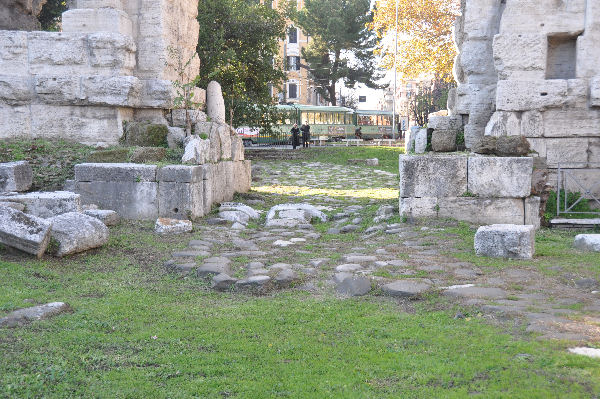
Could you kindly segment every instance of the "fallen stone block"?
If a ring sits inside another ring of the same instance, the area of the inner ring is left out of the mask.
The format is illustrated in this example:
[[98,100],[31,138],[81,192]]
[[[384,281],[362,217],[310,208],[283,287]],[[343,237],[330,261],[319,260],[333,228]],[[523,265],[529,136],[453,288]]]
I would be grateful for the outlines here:
[[110,210],[105,210],[89,209],[82,212],[87,215],[95,218],[101,221],[107,226],[113,226],[119,224],[120,218],[118,214],[114,211]]
[[20,309],[10,313],[6,316],[0,319],[0,327],[16,327],[25,325],[33,321],[35,321],[49,318],[71,310],[70,306],[68,304],[61,302],[55,302],[23,309]]
[[296,272],[290,269],[285,268],[283,269],[277,273],[274,279],[275,284],[281,287],[287,287],[293,283],[294,281],[298,280],[298,276],[297,276]]
[[574,246],[579,249],[585,251],[589,251],[600,252],[600,234],[580,234],[575,237]]
[[242,212],[248,215],[249,218],[254,219],[260,219],[260,214],[255,210],[251,207],[240,203],[226,202],[221,204],[219,211],[235,211]]
[[524,198],[530,196],[533,167],[533,158],[529,157],[492,157],[474,156],[468,158],[468,192],[480,197],[505,198]]
[[313,218],[318,218],[325,223],[327,220],[327,216],[322,212],[312,205],[308,204],[300,204],[282,204],[272,207],[269,211],[267,215],[267,221],[274,219],[276,215],[279,211],[296,210],[303,210],[307,212],[311,219]]
[[52,239],[57,241],[59,246],[56,251],[55,255],[60,257],[84,251],[102,246],[108,242],[109,236],[109,230],[101,221],[93,217],[77,212],[71,212],[54,217],[48,220],[52,223],[51,235]]
[[478,256],[485,256],[499,258],[524,259],[531,259],[535,251],[535,230],[534,226],[528,225],[500,224],[493,224],[495,225],[482,226],[476,231],[474,242],[475,251]]
[[35,192],[20,194],[10,194],[0,195],[0,201],[5,202],[16,202],[25,205],[25,213],[42,218],[48,218],[70,212],[81,212],[81,202],[80,195],[72,192],[60,191],[55,192]]
[[46,250],[49,243],[50,237],[51,222],[19,211],[8,207],[0,206],[0,243],[36,256],[41,257]]
[[394,282],[387,284],[382,287],[382,291],[386,294],[390,296],[408,298],[413,298],[417,297],[430,290],[432,285],[431,281],[423,279],[407,279],[405,280],[398,280]]
[[351,276],[343,279],[336,287],[336,291],[342,295],[355,296],[362,296],[367,294],[371,289],[371,282],[369,278],[362,276]]
[[427,129],[420,129],[416,134],[414,144],[414,152],[418,154],[422,154],[425,153],[427,146]]
[[467,190],[467,156],[422,156],[400,155],[399,161],[400,183],[400,197],[457,197],[463,195]]
[[29,190],[31,188],[33,175],[31,167],[27,161],[19,161],[17,162],[0,163],[0,192],[20,192]]
[[156,220],[155,227],[155,231],[157,234],[164,235],[177,234],[188,233],[192,231],[193,227],[191,221],[187,220],[183,220],[164,218],[160,218]]

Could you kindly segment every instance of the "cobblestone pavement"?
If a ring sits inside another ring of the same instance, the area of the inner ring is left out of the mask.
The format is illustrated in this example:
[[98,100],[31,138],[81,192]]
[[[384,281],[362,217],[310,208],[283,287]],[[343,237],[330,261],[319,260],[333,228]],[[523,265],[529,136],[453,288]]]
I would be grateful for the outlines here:
[[[538,268],[511,263],[509,267],[481,268],[455,257],[461,252],[462,237],[452,231],[459,223],[449,220],[406,223],[397,214],[398,176],[392,173],[353,166],[344,166],[313,162],[271,161],[254,161],[253,166],[253,191],[239,200],[262,213],[262,218],[256,222],[250,222],[246,229],[237,230],[210,215],[195,226],[203,239],[192,241],[185,251],[176,252],[166,266],[179,273],[207,278],[219,275],[213,282],[214,288],[265,293],[280,289],[306,290],[315,294],[334,293],[343,297],[354,295],[391,296],[390,300],[409,301],[424,296],[435,298],[457,308],[457,318],[475,314],[516,328],[537,333],[543,338],[565,339],[583,342],[600,341],[600,295],[595,291],[599,282],[587,276],[562,273],[558,268],[555,274],[542,273]],[[300,202],[314,205],[329,216],[329,222],[291,228],[264,228],[264,216],[273,205]]]

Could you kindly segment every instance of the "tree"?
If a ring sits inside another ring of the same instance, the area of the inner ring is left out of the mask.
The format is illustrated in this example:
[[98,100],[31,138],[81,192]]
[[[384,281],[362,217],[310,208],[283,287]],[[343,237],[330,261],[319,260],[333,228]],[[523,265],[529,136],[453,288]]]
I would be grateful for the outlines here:
[[279,40],[285,36],[285,20],[278,11],[256,1],[240,0],[200,0],[198,20],[200,25],[198,52],[201,64],[199,85],[205,87],[212,80],[218,81],[221,85],[230,122],[234,127],[246,124],[245,117],[258,108],[251,105],[258,104],[273,104],[270,87],[280,85],[285,77],[281,61],[277,59],[279,48]]
[[48,0],[43,6],[37,20],[41,21],[40,22],[42,30],[49,31],[56,31],[60,30],[61,17],[63,12],[67,11],[68,5],[66,0]]
[[429,114],[446,108],[446,105],[449,89],[455,86],[454,82],[450,82],[441,78],[433,81],[433,83],[419,84],[416,93],[411,99],[409,107],[413,118],[418,126],[425,126],[428,122],[428,118]]
[[453,62],[457,53],[453,40],[453,25],[460,11],[460,0],[378,0],[376,4],[376,8],[373,22],[370,26],[380,39],[387,38],[392,40],[381,40],[376,53],[383,56],[382,67],[389,69],[393,68],[394,62],[395,12],[396,1],[398,2],[398,43],[397,70],[403,77],[412,78],[424,75],[429,75],[448,80],[452,79]]
[[371,88],[381,88],[376,82],[382,77],[376,71],[373,53],[376,46],[376,36],[366,27],[373,19],[369,0],[306,0],[303,9],[298,11],[296,5],[296,1],[290,1],[286,7],[289,17],[309,36],[311,40],[308,46],[302,50],[302,56],[307,65],[300,66],[308,69],[311,77],[315,83],[317,92],[322,95],[324,99],[336,106],[336,84],[341,79],[347,87],[354,87],[356,83],[362,83]]

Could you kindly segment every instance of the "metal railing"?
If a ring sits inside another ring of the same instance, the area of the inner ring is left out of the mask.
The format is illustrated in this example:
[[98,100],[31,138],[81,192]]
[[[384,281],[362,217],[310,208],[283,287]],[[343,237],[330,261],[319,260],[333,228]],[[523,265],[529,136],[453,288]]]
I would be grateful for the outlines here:
[[[597,191],[600,192],[600,164],[591,164],[587,163],[578,165],[572,164],[559,163],[557,166],[557,186],[556,193],[557,197],[556,202],[557,216],[564,214],[581,214],[600,215],[600,196],[594,193]],[[579,167],[588,170],[595,170],[597,173],[592,181],[591,187],[587,187],[588,183],[583,182],[582,179],[574,174],[574,169]],[[575,211],[574,208],[584,200],[590,201],[598,206],[598,211]],[[577,192],[581,195],[573,202],[569,204],[569,190],[573,193]],[[576,187],[582,191],[573,191],[572,187]]]

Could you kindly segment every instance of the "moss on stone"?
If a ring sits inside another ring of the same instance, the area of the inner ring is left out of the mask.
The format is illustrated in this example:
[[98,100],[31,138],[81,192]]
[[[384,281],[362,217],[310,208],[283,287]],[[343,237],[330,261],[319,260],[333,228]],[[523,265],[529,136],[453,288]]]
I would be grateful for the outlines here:
[[129,148],[115,148],[113,149],[94,151],[87,156],[86,162],[95,163],[120,163],[127,162],[129,155]]
[[129,122],[125,128],[125,133],[123,137],[123,144],[131,146],[150,147],[166,147],[167,143],[168,127],[163,124],[156,124],[148,122]]

